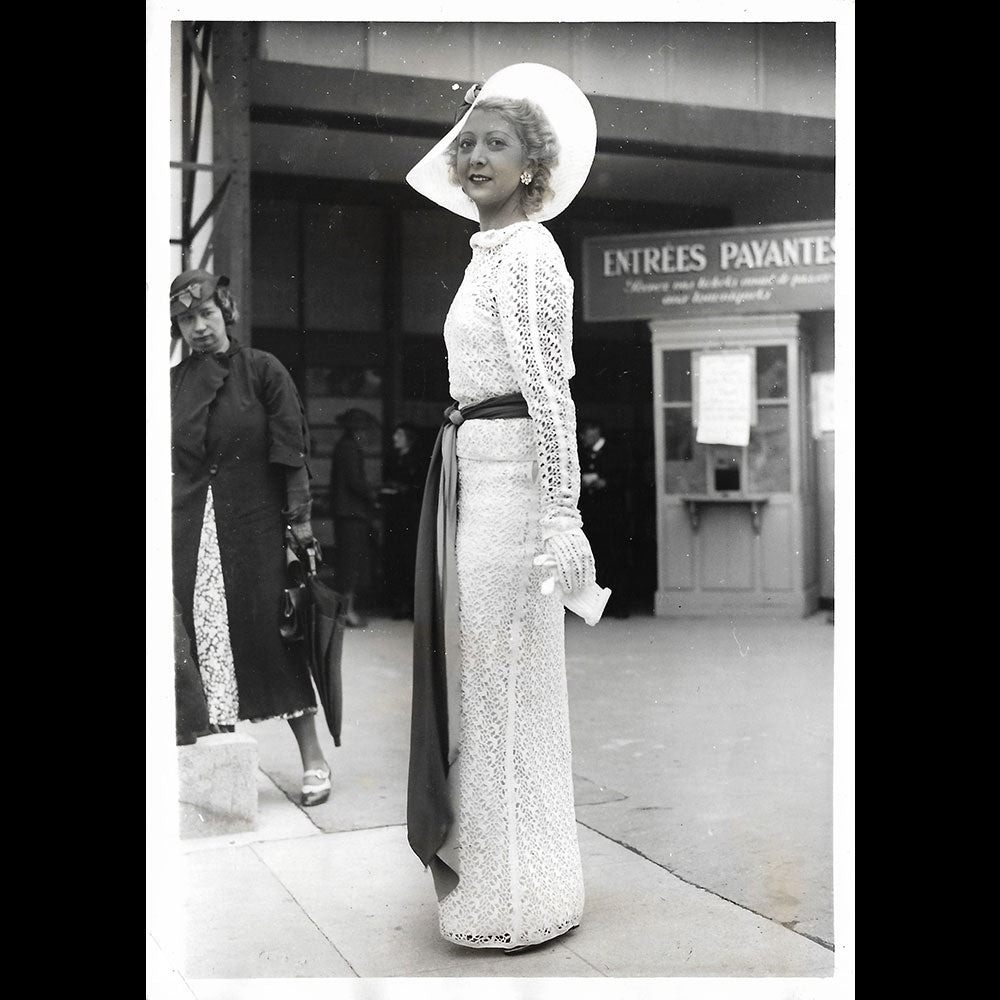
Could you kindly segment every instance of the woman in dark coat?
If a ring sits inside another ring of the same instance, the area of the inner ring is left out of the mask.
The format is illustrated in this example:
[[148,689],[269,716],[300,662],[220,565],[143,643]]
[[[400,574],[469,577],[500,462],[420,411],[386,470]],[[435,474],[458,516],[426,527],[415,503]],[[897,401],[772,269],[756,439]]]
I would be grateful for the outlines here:
[[353,627],[363,626],[365,621],[355,608],[358,596],[370,583],[373,541],[372,536],[376,494],[366,475],[364,461],[363,432],[372,423],[372,417],[363,410],[352,408],[339,415],[335,422],[344,429],[333,451],[331,473],[330,499],[334,519],[335,567],[336,585],[347,601],[346,624]]
[[313,542],[308,467],[308,433],[302,404],[288,371],[272,354],[240,345],[229,333],[239,316],[225,278],[200,269],[181,273],[170,285],[171,332],[183,338],[192,353],[171,370],[174,592],[201,676],[213,731],[229,731],[241,720],[287,719],[298,744],[303,766],[302,805],[316,805],[330,797],[330,773],[315,731],[316,699],[301,647],[284,645],[279,632],[282,592],[285,585],[286,530],[301,548]]

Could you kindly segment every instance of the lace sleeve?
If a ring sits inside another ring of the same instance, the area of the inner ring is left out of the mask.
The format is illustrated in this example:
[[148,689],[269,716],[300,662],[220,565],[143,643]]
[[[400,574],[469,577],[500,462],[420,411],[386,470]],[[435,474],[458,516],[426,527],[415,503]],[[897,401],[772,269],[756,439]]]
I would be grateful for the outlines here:
[[576,435],[576,413],[568,382],[574,371],[570,352],[573,284],[557,248],[540,247],[532,240],[513,246],[498,281],[497,300],[501,326],[519,386],[532,418],[542,492],[542,526],[555,529],[581,527],[582,521],[578,508],[580,474]]

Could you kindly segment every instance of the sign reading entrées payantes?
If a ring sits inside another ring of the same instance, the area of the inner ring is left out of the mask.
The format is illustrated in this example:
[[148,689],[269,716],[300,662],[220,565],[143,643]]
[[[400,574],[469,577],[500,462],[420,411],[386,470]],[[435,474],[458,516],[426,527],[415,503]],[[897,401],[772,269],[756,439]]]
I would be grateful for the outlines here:
[[730,314],[824,310],[834,308],[835,239],[833,222],[585,238],[583,242],[583,319],[592,322]]

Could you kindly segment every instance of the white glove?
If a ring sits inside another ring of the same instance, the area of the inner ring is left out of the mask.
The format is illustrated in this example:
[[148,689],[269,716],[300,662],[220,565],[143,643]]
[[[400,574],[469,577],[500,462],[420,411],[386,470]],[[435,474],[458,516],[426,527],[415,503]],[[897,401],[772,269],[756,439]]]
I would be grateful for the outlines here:
[[554,560],[554,567],[557,580],[565,593],[582,592],[596,583],[595,561],[589,541],[581,528],[573,528],[568,530],[554,532],[543,540],[543,552]]
[[551,573],[540,585],[541,593],[547,595],[557,593],[565,606],[585,620],[588,625],[593,626],[599,622],[611,593],[610,589],[600,587],[596,581],[594,559],[589,542],[580,527],[551,533],[543,542],[544,552],[535,556],[533,565],[546,568]]

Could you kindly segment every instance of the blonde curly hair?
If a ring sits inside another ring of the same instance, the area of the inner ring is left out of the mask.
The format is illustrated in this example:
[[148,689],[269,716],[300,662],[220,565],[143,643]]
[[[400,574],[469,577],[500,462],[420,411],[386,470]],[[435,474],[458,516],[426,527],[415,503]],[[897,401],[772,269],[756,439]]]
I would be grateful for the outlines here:
[[[510,99],[498,97],[481,99],[475,106],[475,110],[492,111],[504,117],[514,130],[531,165],[532,178],[530,184],[520,186],[521,205],[527,216],[538,211],[553,194],[550,184],[551,170],[558,162],[559,144],[555,133],[546,117],[539,107],[527,99]],[[458,142],[458,136],[446,151],[450,182],[460,186],[460,181],[456,173]]]

